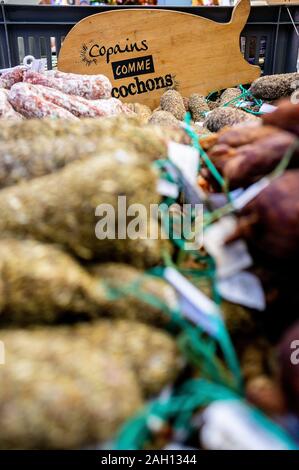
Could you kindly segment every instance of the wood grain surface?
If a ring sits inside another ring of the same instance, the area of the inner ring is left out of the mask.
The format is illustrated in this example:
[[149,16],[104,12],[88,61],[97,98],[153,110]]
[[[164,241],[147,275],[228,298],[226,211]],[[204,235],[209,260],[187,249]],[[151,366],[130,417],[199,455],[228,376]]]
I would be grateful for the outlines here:
[[235,85],[250,83],[260,75],[260,68],[248,64],[241,54],[239,43],[240,34],[246,23],[250,9],[250,0],[240,0],[234,9],[230,23],[218,23],[192,14],[163,10],[124,9],[101,13],[87,17],[74,26],[63,42],[58,61],[58,70],[83,74],[106,74],[113,83],[113,96],[118,97],[127,102],[138,102],[146,104],[153,108],[158,106],[160,97],[168,88],[176,88],[185,97],[195,92],[203,94]]

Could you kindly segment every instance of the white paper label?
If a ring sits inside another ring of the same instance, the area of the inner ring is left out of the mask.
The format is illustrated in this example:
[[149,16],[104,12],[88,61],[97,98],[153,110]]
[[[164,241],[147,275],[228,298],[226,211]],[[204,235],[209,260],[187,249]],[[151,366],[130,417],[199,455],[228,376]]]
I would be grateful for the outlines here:
[[46,59],[34,59],[30,67],[31,70],[37,72],[41,73],[45,72],[46,68]]
[[184,175],[178,167],[174,167],[169,161],[165,166],[166,170],[175,181],[179,188],[181,188],[184,194],[184,198],[186,202],[194,205],[197,204],[201,204],[206,198],[205,194],[202,189],[195,184],[191,183]]
[[204,424],[201,430],[200,438],[204,448],[212,450],[285,450],[291,448],[288,440],[281,438],[270,428],[264,426],[253,416],[252,411],[246,404],[238,400],[225,400],[214,402],[207,407],[202,414]]
[[236,210],[240,210],[244,207],[256,197],[269,185],[271,181],[269,178],[265,177],[253,184],[245,190],[244,190],[242,194],[234,200],[232,204]]
[[277,106],[275,106],[265,103],[263,103],[262,106],[261,106],[259,111],[263,113],[270,113],[276,110],[277,108]]
[[251,107],[254,103],[249,101],[242,101],[237,104],[235,104],[236,107],[241,108],[247,107]]
[[219,320],[221,317],[221,313],[219,308],[215,302],[214,302],[197,288],[177,270],[171,267],[167,267],[164,271],[164,277],[175,289],[178,292],[180,300],[180,306],[183,313],[187,318],[196,324],[200,325],[200,326],[211,334],[215,335],[218,330]]
[[157,192],[162,195],[176,199],[178,199],[177,198],[179,194],[179,190],[178,186],[174,183],[171,182],[164,179],[160,179],[157,183]]
[[251,257],[248,251],[246,243],[242,240],[238,240],[229,244],[225,244],[226,239],[233,233],[237,226],[237,220],[234,216],[230,215],[222,218],[207,228],[204,233],[204,246],[208,253],[215,259],[217,271],[217,276],[220,278],[228,277],[251,266],[253,262]]
[[193,147],[181,144],[176,143],[172,141],[168,143],[168,156],[171,161],[177,166],[185,177],[191,184],[196,185],[198,173],[199,159],[199,155],[197,150]]
[[261,282],[256,276],[248,272],[244,271],[234,274],[233,276],[221,279],[217,282],[217,287],[220,294],[225,300],[241,305],[261,311],[265,310],[266,304],[265,296]]
[[[216,209],[222,207],[228,203],[228,199],[226,194],[224,193],[211,193],[208,198],[210,203],[211,203],[213,208]],[[237,198],[242,194],[244,190],[241,187],[230,192],[230,196],[231,200],[235,200]]]

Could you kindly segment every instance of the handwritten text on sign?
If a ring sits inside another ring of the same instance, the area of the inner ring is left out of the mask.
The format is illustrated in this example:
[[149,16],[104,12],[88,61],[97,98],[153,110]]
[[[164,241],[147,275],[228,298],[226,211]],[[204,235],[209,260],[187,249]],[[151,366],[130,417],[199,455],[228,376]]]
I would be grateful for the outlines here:
[[111,58],[116,55],[131,52],[136,52],[146,51],[150,48],[146,39],[142,40],[139,44],[135,42],[131,42],[127,37],[125,45],[117,44],[113,46],[106,47],[97,43],[83,44],[81,50],[80,54],[82,62],[88,66],[92,64],[100,64],[101,59],[106,61],[106,65],[111,63],[114,80],[118,80],[130,77],[134,77],[133,81],[128,84],[117,87],[113,87],[112,92],[112,96],[116,98],[125,98],[131,96],[165,88],[173,86],[173,79],[170,73],[163,76],[158,76],[144,80],[138,79],[138,75],[151,74],[155,73],[154,60],[152,55],[143,56],[117,61],[111,61]]
[[249,83],[260,75],[259,67],[251,65],[245,60],[240,51],[240,35],[245,25],[250,9],[250,0],[240,0],[233,10],[231,21],[227,23],[220,23],[195,15],[178,11],[148,8],[144,9],[121,9],[108,11],[86,17],[71,30],[63,42],[58,59],[58,70],[82,74],[105,74],[110,80],[113,87],[113,96],[127,102],[137,102],[146,104],[153,109],[159,105],[161,96],[167,88],[176,88],[182,95],[187,97],[194,93],[206,95],[209,91],[222,89],[244,83]]

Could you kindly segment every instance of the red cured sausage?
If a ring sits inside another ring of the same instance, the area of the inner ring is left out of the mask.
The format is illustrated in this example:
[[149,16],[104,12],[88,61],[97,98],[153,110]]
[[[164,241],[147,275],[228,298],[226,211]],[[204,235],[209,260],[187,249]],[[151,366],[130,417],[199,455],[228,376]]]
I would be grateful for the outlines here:
[[24,73],[24,82],[41,85],[56,89],[67,94],[79,96],[89,99],[94,100],[111,97],[112,86],[108,78],[103,75],[86,75],[64,74],[60,71],[58,76],[47,74],[42,74],[29,70]]
[[23,76],[26,69],[24,66],[20,66],[12,69],[8,71],[3,73],[0,79],[0,87],[10,89],[15,83],[22,82],[23,80]]
[[8,96],[9,101],[16,111],[28,118],[42,118],[47,117],[69,119],[77,119],[74,115],[65,109],[58,106],[40,96],[37,91],[33,87],[26,83],[17,83],[10,89]]
[[27,87],[38,94],[41,97],[67,110],[78,117],[102,117],[116,115],[126,112],[126,106],[122,104],[120,100],[114,98],[98,100],[88,100],[79,96],[69,95],[53,88],[46,87],[42,85],[32,85],[28,83]]
[[20,114],[16,112],[8,100],[8,91],[4,89],[0,89],[0,119],[15,119],[20,120],[23,118]]

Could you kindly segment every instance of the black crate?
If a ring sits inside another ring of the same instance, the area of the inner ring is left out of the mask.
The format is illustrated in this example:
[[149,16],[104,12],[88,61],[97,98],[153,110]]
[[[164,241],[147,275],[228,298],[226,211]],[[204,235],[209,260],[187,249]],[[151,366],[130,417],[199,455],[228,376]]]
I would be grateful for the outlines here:
[[[89,15],[119,8],[137,8],[133,7],[125,7],[103,6],[99,7],[61,6],[54,6],[7,5],[2,3],[0,14],[0,68],[19,65],[25,55],[32,54],[37,58],[46,57],[49,70],[56,65],[58,55],[62,41],[73,25]],[[297,32],[299,21],[299,2],[298,5],[253,6],[247,23],[241,34],[241,49],[246,59],[252,64],[260,65],[264,74],[293,72],[297,70],[298,49],[299,41]],[[220,22],[228,22],[231,17],[232,7],[154,7],[158,8],[187,12]],[[138,7],[142,8],[154,8],[152,7]]]

